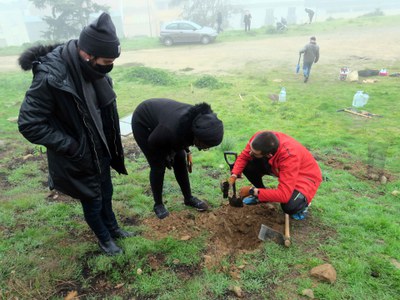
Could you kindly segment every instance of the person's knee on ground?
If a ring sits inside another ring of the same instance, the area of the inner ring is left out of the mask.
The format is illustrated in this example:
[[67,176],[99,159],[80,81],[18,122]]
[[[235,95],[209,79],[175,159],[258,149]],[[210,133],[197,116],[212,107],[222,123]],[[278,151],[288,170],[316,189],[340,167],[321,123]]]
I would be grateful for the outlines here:
[[307,200],[303,194],[295,190],[291,197],[287,203],[283,203],[282,202],[281,207],[283,211],[291,216],[301,212],[308,207],[308,205]]

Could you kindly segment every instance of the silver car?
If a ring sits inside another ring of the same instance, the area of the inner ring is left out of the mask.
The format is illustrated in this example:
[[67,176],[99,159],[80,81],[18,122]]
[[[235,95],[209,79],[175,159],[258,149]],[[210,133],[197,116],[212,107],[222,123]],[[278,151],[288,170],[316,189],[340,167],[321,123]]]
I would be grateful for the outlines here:
[[160,34],[160,40],[165,46],[170,46],[176,43],[198,43],[207,44],[214,41],[218,35],[217,31],[212,28],[208,27],[203,27],[191,21],[180,20],[166,23],[161,27]]

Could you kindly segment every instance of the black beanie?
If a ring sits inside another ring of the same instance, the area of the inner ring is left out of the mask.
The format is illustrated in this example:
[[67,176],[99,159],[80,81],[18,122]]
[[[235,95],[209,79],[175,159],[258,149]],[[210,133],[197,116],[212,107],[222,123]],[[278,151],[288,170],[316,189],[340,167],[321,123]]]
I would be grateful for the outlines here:
[[195,138],[196,138],[201,142],[210,147],[213,147],[218,145],[222,142],[224,131],[223,125],[222,121],[218,119],[216,113],[208,113],[206,114],[201,114],[195,117],[192,124],[192,130]]
[[81,31],[79,38],[78,43],[79,48],[89,54],[97,57],[110,58],[116,58],[120,56],[121,49],[119,40],[116,34],[116,30],[114,25],[109,14],[103,12],[99,17]]

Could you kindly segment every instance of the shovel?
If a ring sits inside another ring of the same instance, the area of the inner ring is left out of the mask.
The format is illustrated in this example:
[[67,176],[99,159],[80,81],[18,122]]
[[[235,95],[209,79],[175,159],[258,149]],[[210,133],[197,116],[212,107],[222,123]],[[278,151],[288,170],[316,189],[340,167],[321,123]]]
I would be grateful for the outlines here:
[[301,53],[299,56],[298,62],[296,66],[296,74],[298,74],[300,69],[300,65]]
[[[243,203],[241,199],[239,199],[241,198],[236,196],[236,185],[237,184],[233,183],[232,188],[232,193],[229,193],[229,183],[225,181],[225,182],[222,183],[222,186],[224,198],[228,198],[229,202],[230,205],[234,207],[243,207]],[[230,169],[231,173],[235,162],[237,158],[237,154],[236,152],[228,151],[224,151],[224,158]]]
[[291,243],[290,239],[289,226],[289,215],[285,213],[285,219],[284,234],[273,229],[263,224],[261,226],[259,233],[258,238],[263,241],[271,240],[278,244],[283,245],[286,247],[289,247]]

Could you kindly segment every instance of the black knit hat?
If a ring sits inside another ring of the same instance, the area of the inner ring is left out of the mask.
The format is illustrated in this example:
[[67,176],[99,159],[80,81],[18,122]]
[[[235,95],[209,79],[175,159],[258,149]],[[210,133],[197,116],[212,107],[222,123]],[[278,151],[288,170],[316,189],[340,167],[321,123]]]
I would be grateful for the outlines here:
[[112,58],[116,58],[120,56],[121,49],[119,40],[116,34],[116,29],[111,19],[110,15],[106,13],[102,13],[99,17],[90,24],[83,29],[79,37],[78,44],[79,48],[89,54],[97,57]]
[[216,113],[208,113],[206,114],[201,114],[196,117],[193,121],[192,126],[192,131],[195,137],[201,142],[210,147],[213,147],[218,145],[222,142],[224,131],[223,125],[222,121],[218,119]]

